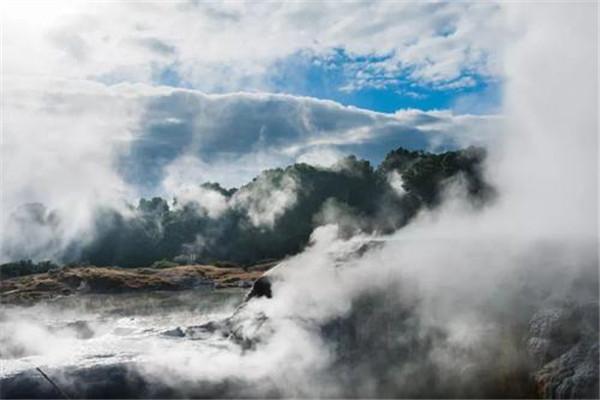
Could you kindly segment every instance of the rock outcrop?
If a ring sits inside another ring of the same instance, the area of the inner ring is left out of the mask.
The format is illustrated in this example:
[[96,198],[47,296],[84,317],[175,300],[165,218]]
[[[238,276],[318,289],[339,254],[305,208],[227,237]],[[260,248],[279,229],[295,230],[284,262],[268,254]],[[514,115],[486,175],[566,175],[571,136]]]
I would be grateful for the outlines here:
[[535,380],[539,396],[546,398],[599,398],[599,340],[598,319],[599,307],[597,303],[591,303],[582,305],[571,302],[565,302],[556,306],[545,308],[535,313],[530,322],[530,335],[527,341],[528,350],[536,369],[533,375]]

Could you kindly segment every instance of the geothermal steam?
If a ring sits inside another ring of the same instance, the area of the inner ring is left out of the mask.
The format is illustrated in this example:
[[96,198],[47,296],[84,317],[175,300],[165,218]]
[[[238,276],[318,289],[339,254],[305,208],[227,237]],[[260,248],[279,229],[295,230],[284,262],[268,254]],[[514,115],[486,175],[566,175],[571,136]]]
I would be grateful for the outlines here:
[[[488,179],[500,192],[497,202],[477,211],[449,189],[443,208],[422,214],[408,226],[388,237],[355,236],[349,239],[340,238],[334,224],[316,229],[307,251],[283,262],[270,273],[273,283],[273,298],[252,299],[236,315],[237,332],[253,345],[246,349],[228,344],[203,348],[199,345],[157,339],[145,354],[142,374],[177,385],[193,385],[197,382],[234,380],[246,382],[245,391],[228,393],[236,397],[274,393],[287,396],[439,396],[488,394],[477,382],[496,382],[486,374],[517,370],[524,361],[512,348],[518,340],[511,338],[511,326],[526,324],[532,310],[549,301],[570,297],[575,301],[598,301],[594,284],[597,280],[597,188],[596,5],[592,3],[505,6],[509,32],[505,55],[504,140],[492,151],[487,168]],[[357,346],[353,353],[339,344],[348,330],[369,341],[348,342]],[[588,274],[589,292],[577,285],[580,278]],[[378,305],[366,313],[359,310],[373,304]]]
[[[242,312],[247,321],[261,321],[259,325],[248,322],[240,326],[244,336],[256,343],[253,349],[242,353],[216,352],[207,360],[191,354],[171,353],[169,379],[223,379],[233,377],[251,382],[252,394],[267,393],[269,387],[286,396],[479,395],[507,389],[476,386],[495,381],[487,373],[510,379],[525,361],[514,348],[519,340],[511,337],[513,327],[526,324],[531,312],[547,302],[566,300],[597,302],[597,209],[597,160],[595,4],[541,4],[528,11],[523,5],[506,6],[509,36],[506,48],[506,77],[504,141],[493,151],[487,169],[488,178],[501,193],[497,203],[477,211],[450,190],[443,209],[420,215],[415,222],[389,237],[379,238],[356,236],[348,240],[339,239],[336,226],[320,227],[313,233],[312,244],[304,253],[284,262],[271,273],[274,299],[253,299]],[[352,365],[345,364],[339,345],[343,331],[332,339],[326,328],[336,321],[354,332],[360,324],[378,323],[375,334],[363,334],[370,342],[357,345],[365,354],[351,356]],[[362,298],[385,298],[372,312],[384,316],[379,320],[368,319],[369,314],[355,315]],[[383,360],[383,366],[377,348],[404,349],[403,343],[418,353],[415,357],[401,352]],[[161,355],[145,371],[159,377],[158,361]],[[590,285],[584,288],[577,282],[584,276]],[[409,315],[399,322],[398,313]],[[392,321],[388,330],[382,320]]]

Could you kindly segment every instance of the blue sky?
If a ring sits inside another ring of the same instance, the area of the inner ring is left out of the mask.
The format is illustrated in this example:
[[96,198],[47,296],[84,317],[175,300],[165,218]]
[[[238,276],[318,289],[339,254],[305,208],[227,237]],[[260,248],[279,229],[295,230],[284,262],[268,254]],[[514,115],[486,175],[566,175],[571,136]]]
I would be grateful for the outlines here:
[[459,113],[487,114],[496,112],[499,108],[501,85],[500,81],[474,73],[463,73],[453,81],[468,78],[474,83],[467,86],[452,88],[442,88],[411,80],[410,71],[401,71],[394,75],[382,77],[375,74],[370,75],[367,87],[346,88],[359,71],[368,70],[371,65],[389,60],[391,56],[363,56],[351,57],[342,49],[335,49],[334,56],[325,59],[300,52],[281,60],[274,65],[274,70],[269,79],[276,91],[331,100],[344,104],[380,112],[392,113],[400,109],[413,109],[430,110],[451,109]]
[[[312,97],[336,101],[341,104],[389,114],[402,109],[439,110],[448,109],[461,114],[493,114],[499,112],[502,86],[500,79],[481,75],[476,72],[465,72],[443,86],[437,86],[413,80],[410,75],[411,69],[403,70],[391,75],[371,73],[363,86],[351,85],[360,71],[368,71],[372,66],[389,60],[392,56],[350,56],[342,49],[335,49],[330,57],[321,57],[306,51],[300,51],[273,63],[268,74],[263,78],[270,92]],[[156,84],[191,89],[203,89],[183,79],[178,72],[178,66],[174,64],[163,68],[155,68],[152,79]],[[262,91],[249,84],[244,91]],[[225,88],[215,87],[212,92],[228,92]],[[462,84],[466,79],[468,84]]]

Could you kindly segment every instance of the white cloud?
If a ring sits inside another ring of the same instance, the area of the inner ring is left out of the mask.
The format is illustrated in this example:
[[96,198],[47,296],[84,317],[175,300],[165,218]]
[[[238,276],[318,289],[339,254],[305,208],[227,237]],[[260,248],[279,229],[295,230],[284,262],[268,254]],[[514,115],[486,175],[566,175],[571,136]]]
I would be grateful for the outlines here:
[[[407,75],[418,84],[435,87],[459,81],[464,73],[492,76],[499,74],[498,46],[502,24],[497,5],[480,3],[338,2],[290,2],[257,4],[253,2],[198,3],[160,2],[145,3],[127,2],[80,3],[76,2],[52,2],[52,8],[41,3],[27,3],[8,1],[4,7],[4,73],[8,75],[46,75],[68,78],[101,78],[108,81],[153,82],[160,71],[170,67],[181,79],[196,88],[209,91],[256,90],[271,90],[268,76],[275,62],[303,51],[330,61],[337,48],[353,59],[347,65],[348,88],[385,85],[394,82],[398,75]],[[378,62],[363,62],[360,57],[386,57]]]

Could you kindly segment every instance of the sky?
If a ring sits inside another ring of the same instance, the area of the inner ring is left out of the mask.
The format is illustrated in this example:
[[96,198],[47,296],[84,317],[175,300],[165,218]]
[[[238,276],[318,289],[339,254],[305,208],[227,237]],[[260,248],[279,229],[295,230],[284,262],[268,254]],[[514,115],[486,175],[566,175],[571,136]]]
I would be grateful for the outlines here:
[[[257,3],[239,2],[63,2],[10,1],[4,6],[5,22],[5,73],[85,79],[111,84],[137,82],[195,89],[210,93],[223,93],[235,91],[264,91],[330,99],[348,105],[384,112],[392,112],[402,108],[436,109],[447,108],[468,112],[483,113],[497,108],[500,82],[495,32],[500,28],[499,5],[488,3],[332,2]],[[44,63],[31,63],[19,52],[26,47]],[[484,103],[476,107],[473,101],[463,101],[476,97]]]
[[2,3],[3,166],[4,210],[9,210],[24,202],[41,201],[61,208],[78,201],[94,203],[143,196],[175,194],[187,186],[215,180],[230,188],[247,182],[263,170],[299,162],[326,166],[351,153],[378,164],[389,150],[398,147],[439,151],[472,145],[490,145],[499,134],[497,126],[503,86],[502,44],[510,39],[499,3],[477,2],[241,2],[126,2],[6,1]]

